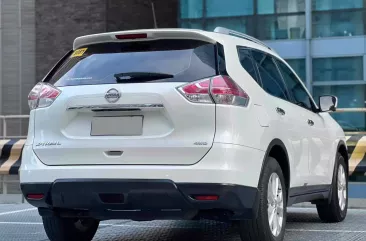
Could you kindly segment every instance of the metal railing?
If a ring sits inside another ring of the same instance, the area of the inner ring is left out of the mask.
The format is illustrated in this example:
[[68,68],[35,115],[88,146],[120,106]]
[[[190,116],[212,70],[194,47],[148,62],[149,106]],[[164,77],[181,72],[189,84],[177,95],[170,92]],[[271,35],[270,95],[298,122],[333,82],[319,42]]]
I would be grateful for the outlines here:
[[[335,112],[336,113],[343,113],[362,112],[366,112],[366,108],[337,108]],[[348,135],[366,135],[366,131],[348,131],[344,130],[345,134]]]
[[348,112],[366,112],[366,108],[339,108],[335,111],[338,113],[339,111],[339,113]]
[[8,125],[7,124],[7,120],[14,119],[29,119],[29,115],[0,115],[0,119],[2,120],[2,139],[20,138],[24,138],[28,137],[26,135],[20,136],[9,136],[7,135],[8,131],[7,129]]

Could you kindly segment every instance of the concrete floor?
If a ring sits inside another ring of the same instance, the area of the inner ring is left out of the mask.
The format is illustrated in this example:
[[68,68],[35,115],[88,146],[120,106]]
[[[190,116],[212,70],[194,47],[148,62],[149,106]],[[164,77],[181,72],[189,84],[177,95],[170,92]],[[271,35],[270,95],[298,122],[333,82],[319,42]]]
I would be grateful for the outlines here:
[[[99,241],[182,241],[240,241],[240,238],[235,228],[231,225],[209,221],[167,221],[135,222],[127,220],[115,220],[113,221],[102,222],[94,240]],[[290,208],[286,228],[286,232],[285,241],[358,241],[366,241],[366,210],[350,210],[347,218],[344,222],[335,224],[325,224],[320,221],[314,208]],[[9,241],[44,241],[48,240],[43,228],[41,220],[36,209],[27,204],[4,204],[0,206],[0,240]]]

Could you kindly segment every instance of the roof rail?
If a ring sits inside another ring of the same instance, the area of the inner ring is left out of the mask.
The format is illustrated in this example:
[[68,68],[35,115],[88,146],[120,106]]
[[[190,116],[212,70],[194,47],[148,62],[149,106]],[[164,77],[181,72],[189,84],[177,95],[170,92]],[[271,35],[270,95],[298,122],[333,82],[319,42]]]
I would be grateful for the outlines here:
[[274,50],[267,45],[261,41],[253,37],[246,34],[229,29],[222,27],[216,27],[214,31],[214,32],[223,34],[235,36],[240,38],[248,40],[263,46],[273,51]]

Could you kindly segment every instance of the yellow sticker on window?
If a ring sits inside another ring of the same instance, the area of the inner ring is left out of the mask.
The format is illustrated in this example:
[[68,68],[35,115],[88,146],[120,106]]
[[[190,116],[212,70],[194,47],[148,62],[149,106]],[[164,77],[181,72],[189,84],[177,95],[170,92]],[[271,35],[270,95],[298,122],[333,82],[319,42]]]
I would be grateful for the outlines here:
[[75,50],[71,56],[71,58],[76,57],[84,56],[82,55],[86,52],[87,48],[82,48],[80,49]]

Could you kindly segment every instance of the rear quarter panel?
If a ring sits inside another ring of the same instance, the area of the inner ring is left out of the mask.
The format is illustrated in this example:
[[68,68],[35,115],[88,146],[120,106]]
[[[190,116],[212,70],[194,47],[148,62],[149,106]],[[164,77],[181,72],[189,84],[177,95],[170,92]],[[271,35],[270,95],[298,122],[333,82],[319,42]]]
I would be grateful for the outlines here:
[[[225,52],[227,70],[232,79],[249,95],[250,99],[248,107],[230,107],[217,105],[216,110],[216,127],[215,142],[227,143],[231,143],[266,151],[273,140],[278,139],[284,144],[288,155],[290,165],[291,173],[295,173],[297,167],[293,164],[295,155],[291,141],[288,136],[287,131],[281,128],[279,116],[275,111],[276,101],[283,101],[266,93],[259,85],[245,70],[240,63],[237,50],[237,46],[245,46],[259,48],[256,46],[250,46],[239,41],[233,41],[229,40],[223,43]],[[296,180],[295,178],[291,180],[291,186],[297,186],[300,179]],[[263,162],[263,159],[258,161]],[[267,51],[265,49],[260,50]]]

